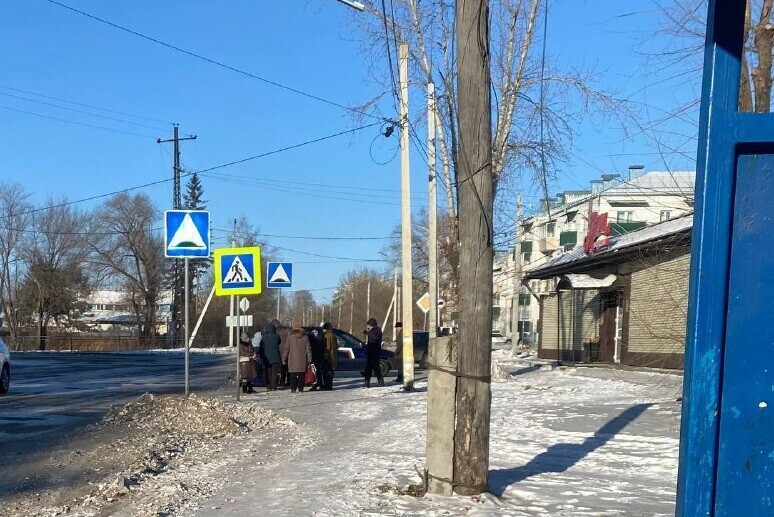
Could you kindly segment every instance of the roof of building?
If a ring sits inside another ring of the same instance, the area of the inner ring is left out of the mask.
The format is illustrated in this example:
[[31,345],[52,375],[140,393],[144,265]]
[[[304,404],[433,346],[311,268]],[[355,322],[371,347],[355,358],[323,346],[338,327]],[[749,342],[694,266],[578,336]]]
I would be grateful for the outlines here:
[[619,236],[609,238],[609,246],[590,255],[586,255],[583,245],[552,259],[548,262],[525,273],[525,279],[540,278],[548,278],[600,262],[607,262],[614,261],[619,257],[623,258],[626,251],[639,248],[671,237],[685,234],[690,235],[693,221],[693,213],[650,226]]
[[616,195],[621,194],[626,195],[646,193],[650,195],[657,194],[668,194],[689,195],[693,195],[696,174],[695,171],[652,171],[629,181],[621,183],[604,191],[605,195]]
[[[668,195],[693,196],[696,175],[695,171],[651,171],[631,180],[623,182],[597,193],[587,191],[585,196],[576,197],[570,201],[552,206],[552,212],[560,212],[567,209],[582,205],[587,202],[589,198],[600,195],[604,197],[626,195],[646,195],[650,196],[659,195]],[[529,224],[530,220],[547,216],[546,212],[542,210],[525,218],[525,223]],[[572,197],[585,191],[567,191]],[[592,182],[602,182],[602,180],[594,180]]]

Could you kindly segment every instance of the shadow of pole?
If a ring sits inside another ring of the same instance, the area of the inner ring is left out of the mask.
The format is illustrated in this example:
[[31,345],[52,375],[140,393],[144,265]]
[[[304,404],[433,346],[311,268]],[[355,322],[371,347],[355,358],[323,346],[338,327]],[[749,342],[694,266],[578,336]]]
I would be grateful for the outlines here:
[[628,408],[605,424],[590,437],[579,444],[571,443],[563,443],[552,445],[544,452],[538,455],[525,465],[513,468],[492,470],[489,474],[488,480],[491,493],[500,498],[508,487],[525,479],[532,476],[552,472],[564,472],[592,452],[605,444],[648,409],[653,404],[638,404]]

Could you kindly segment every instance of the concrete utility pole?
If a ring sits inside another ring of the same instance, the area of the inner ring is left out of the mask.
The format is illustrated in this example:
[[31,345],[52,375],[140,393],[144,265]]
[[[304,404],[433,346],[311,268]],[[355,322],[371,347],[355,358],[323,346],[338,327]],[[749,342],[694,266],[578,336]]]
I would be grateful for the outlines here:
[[370,304],[371,298],[371,282],[369,279],[367,286],[367,318],[370,318],[371,316]]
[[428,290],[430,298],[429,325],[429,335],[430,339],[437,337],[438,319],[438,285],[437,252],[437,200],[435,167],[436,163],[435,138],[436,123],[435,116],[435,92],[434,83],[429,82],[427,86],[428,96],[428,176],[429,180],[428,191],[428,232],[429,236],[428,269]]
[[395,268],[394,275],[393,298],[394,308],[393,306],[392,335],[392,340],[396,342],[396,332],[395,325],[397,321],[399,310],[398,278],[398,268]]
[[458,192],[460,255],[460,302],[460,327],[458,351],[453,489],[460,495],[476,495],[487,491],[491,400],[491,358],[493,238],[493,196],[490,82],[488,0],[457,0],[456,8],[457,75],[459,139],[457,184]]
[[401,182],[402,204],[402,292],[403,301],[402,305],[403,341],[403,369],[404,389],[409,390],[413,389],[414,380],[413,321],[412,255],[410,180],[409,153],[408,85],[408,45],[400,42],[399,49],[400,114]]
[[[182,206],[180,178],[181,174],[180,155],[180,149],[179,142],[182,140],[195,140],[198,136],[192,135],[181,138],[179,136],[179,124],[173,124],[173,139],[157,139],[157,144],[173,142],[173,210],[179,210]],[[172,317],[173,325],[173,344],[176,340],[180,333],[180,318],[181,280],[180,276],[181,262],[179,259],[174,259],[174,282],[173,305]]]
[[518,326],[520,322],[520,307],[519,302],[520,298],[522,271],[522,264],[520,248],[520,228],[522,217],[522,195],[518,193],[516,203],[516,215],[514,239],[514,263],[516,267],[513,277],[513,294],[511,322],[511,334],[512,352],[516,352],[518,342],[521,335]]

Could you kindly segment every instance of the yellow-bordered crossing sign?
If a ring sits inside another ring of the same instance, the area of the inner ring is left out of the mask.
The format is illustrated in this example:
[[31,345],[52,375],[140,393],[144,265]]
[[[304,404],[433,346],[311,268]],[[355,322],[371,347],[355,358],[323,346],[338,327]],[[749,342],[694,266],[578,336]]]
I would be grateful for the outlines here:
[[261,256],[260,247],[242,247],[238,248],[229,248],[215,249],[214,254],[215,278],[216,282],[215,289],[217,296],[260,294],[261,290]]

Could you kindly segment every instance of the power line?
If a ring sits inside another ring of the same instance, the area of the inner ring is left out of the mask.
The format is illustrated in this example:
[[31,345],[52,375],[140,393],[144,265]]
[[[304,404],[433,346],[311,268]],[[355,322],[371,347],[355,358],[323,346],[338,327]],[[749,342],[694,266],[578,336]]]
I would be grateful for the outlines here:
[[157,126],[152,126],[147,124],[125,120],[110,116],[93,113],[86,111],[56,104],[29,98],[4,92],[0,92],[1,95],[34,103],[66,110],[86,115],[133,125],[156,130],[161,129]]
[[75,8],[55,0],[45,0],[48,2],[73,12],[130,34],[214,65],[251,78],[284,90],[333,106],[337,107],[341,109],[384,121],[388,119],[371,114],[361,109],[351,107],[280,83],[222,62],[196,53],[139,32]]
[[154,118],[138,115],[122,111],[110,109],[102,107],[64,99],[63,98],[46,95],[31,91],[12,87],[0,84],[0,88],[16,92],[23,93],[51,100],[54,100],[92,109],[98,110],[134,118],[157,122],[164,124],[172,124],[172,122]]
[[4,109],[13,112],[57,121],[101,130],[144,138],[154,138],[148,135],[127,131],[101,126],[94,125],[82,122],[79,122],[61,118],[18,109],[0,105],[0,109]]
[[[381,124],[380,122],[373,123],[342,131],[334,134],[328,135],[311,140],[263,153],[253,156],[196,171],[200,174],[227,167],[243,163],[275,154],[315,143],[340,136],[369,128]],[[194,173],[193,172],[185,173],[188,175]],[[46,0],[50,1],[54,0]]]
[[[200,174],[205,172],[223,168],[248,161],[276,154],[308,145],[360,130],[380,124],[379,122],[325,136],[266,152],[261,154],[196,171],[189,171],[181,174],[181,177],[186,177],[196,173]],[[40,212],[46,210],[99,199],[170,182],[174,178],[168,178],[159,180],[114,191],[89,197],[40,208],[33,209],[8,216],[5,219],[16,216],[30,214]]]

